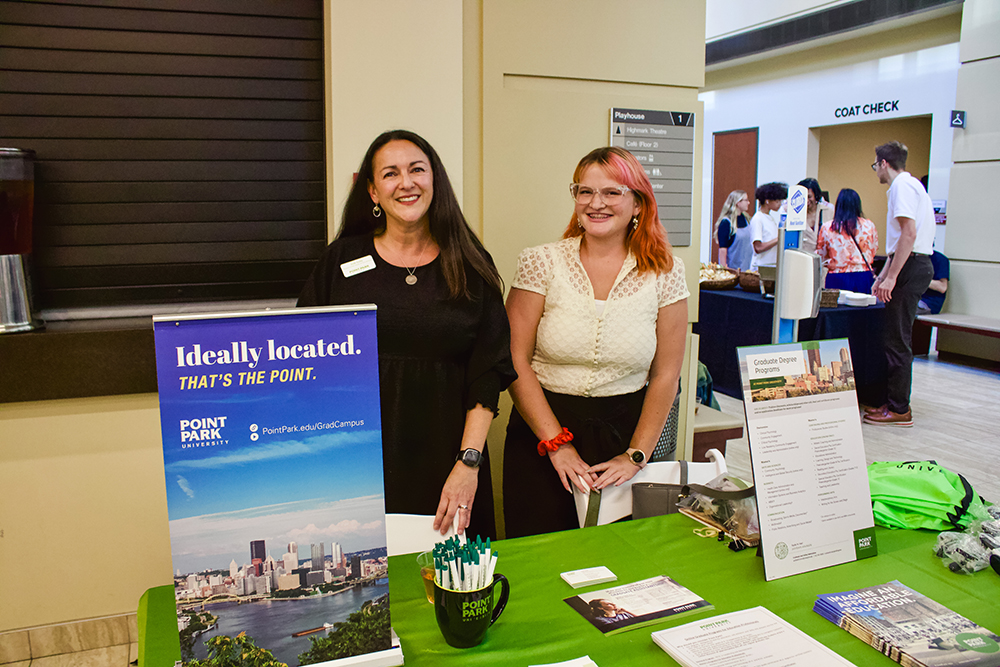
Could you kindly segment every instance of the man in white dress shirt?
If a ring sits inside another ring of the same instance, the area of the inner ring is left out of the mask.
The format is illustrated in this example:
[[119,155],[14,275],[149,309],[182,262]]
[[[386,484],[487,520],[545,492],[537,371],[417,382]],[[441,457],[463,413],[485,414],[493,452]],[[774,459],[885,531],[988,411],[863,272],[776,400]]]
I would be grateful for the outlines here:
[[920,297],[927,289],[933,275],[931,258],[935,233],[935,221],[932,201],[920,181],[904,170],[908,153],[907,147],[896,140],[876,147],[876,160],[872,167],[882,184],[889,185],[886,247],[888,258],[882,271],[875,281],[872,292],[885,304],[885,324],[884,337],[888,368],[886,404],[880,407],[866,409],[865,423],[896,426],[913,426],[913,420],[909,402],[912,376],[912,359],[911,334]]

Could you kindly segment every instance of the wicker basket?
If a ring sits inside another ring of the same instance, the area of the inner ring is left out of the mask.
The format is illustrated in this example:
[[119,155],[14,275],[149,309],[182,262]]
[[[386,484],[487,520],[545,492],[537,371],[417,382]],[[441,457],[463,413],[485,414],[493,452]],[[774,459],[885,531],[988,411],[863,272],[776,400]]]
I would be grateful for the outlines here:
[[[755,271],[745,271],[740,273],[738,279],[740,286],[744,291],[751,292],[759,292],[761,280],[759,274]],[[774,294],[774,280],[765,280],[764,285],[765,293],[770,294]]]
[[833,308],[838,307],[839,289],[823,289],[821,293],[821,299],[820,306],[826,308]]
[[699,284],[700,289],[717,290],[722,290],[731,289],[735,287],[739,280],[738,274],[733,273],[731,278],[723,280],[707,281],[701,281]]

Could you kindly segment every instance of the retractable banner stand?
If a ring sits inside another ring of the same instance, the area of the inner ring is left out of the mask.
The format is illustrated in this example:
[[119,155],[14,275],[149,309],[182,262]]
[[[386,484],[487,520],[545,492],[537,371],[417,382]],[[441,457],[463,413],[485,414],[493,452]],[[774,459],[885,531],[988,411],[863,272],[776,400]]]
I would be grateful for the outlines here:
[[738,348],[759,521],[765,577],[768,581],[877,555],[872,508],[852,362],[847,338],[797,343]]
[[175,590],[184,662],[227,654],[246,655],[265,650],[287,665],[324,664],[346,658],[353,664],[402,665],[399,649],[390,648],[390,633],[375,306],[370,305],[154,318],[155,341],[163,448]]

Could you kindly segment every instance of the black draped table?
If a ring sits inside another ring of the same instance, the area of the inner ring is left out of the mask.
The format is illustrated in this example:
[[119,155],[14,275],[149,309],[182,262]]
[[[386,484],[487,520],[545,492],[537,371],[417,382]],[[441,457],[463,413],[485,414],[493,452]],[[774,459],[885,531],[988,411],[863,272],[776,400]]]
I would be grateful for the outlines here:
[[[699,290],[699,321],[693,325],[694,332],[700,335],[699,359],[708,368],[713,380],[713,389],[742,400],[741,382],[736,347],[770,344],[771,340],[773,309],[773,299],[736,288],[731,290]],[[879,404],[884,396],[887,369],[882,336],[885,305],[879,303],[866,307],[852,307],[843,305],[833,308],[821,308],[818,317],[799,321],[798,341],[848,338],[854,369],[859,401],[866,404]]]

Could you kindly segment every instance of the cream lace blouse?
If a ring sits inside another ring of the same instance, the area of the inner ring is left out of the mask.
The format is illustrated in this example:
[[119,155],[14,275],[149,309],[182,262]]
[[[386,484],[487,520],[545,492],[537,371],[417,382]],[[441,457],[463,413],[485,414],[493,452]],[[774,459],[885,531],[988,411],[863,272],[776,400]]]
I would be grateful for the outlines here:
[[519,256],[517,273],[512,287],[545,295],[545,306],[537,331],[535,351],[530,364],[543,387],[552,392],[571,395],[596,397],[619,395],[637,391],[646,384],[649,370],[656,348],[656,320],[659,308],[676,302],[689,296],[685,281],[683,261],[675,255],[673,269],[666,274],[638,273],[635,258],[629,254],[609,294],[602,314],[598,317],[592,286],[580,259],[580,236],[524,250]]

